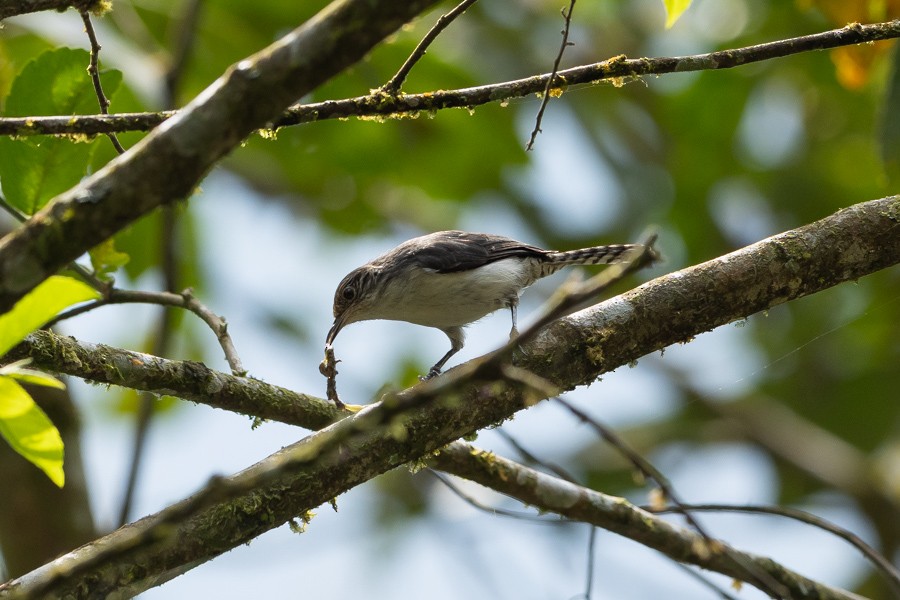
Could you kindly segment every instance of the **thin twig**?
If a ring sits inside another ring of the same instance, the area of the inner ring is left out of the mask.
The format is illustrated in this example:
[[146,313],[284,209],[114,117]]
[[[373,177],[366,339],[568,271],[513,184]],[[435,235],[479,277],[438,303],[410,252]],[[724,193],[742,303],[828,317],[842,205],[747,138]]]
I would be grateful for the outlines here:
[[[681,506],[692,511],[705,512],[738,512],[773,515],[792,519],[822,529],[839,537],[859,550],[886,578],[899,598],[900,596],[900,571],[875,549],[854,533],[812,513],[792,507],[757,505],[690,504]],[[651,507],[643,507],[648,512],[660,514],[680,511],[679,507]]]
[[586,578],[584,596],[585,600],[590,600],[591,596],[591,592],[593,585],[593,577],[595,557],[597,531],[596,527],[591,526],[589,534],[588,544],[587,561]]
[[[850,26],[809,35],[703,54],[672,57],[630,59],[620,55],[604,61],[562,70],[556,73],[555,80],[568,86],[675,73],[727,69],[808,52],[896,38],[900,37],[900,20],[881,23]],[[375,116],[390,117],[454,108],[468,108],[530,96],[545,90],[551,74],[540,74],[531,77],[475,87],[390,96],[379,92],[363,96],[292,106],[270,124],[271,129],[328,120]],[[129,131],[149,131],[175,115],[176,111],[103,115],[8,117],[0,118],[0,135],[19,136],[73,134],[93,135]]]
[[[682,515],[688,523],[703,539],[707,547],[706,552],[717,553],[723,550],[722,544],[716,540],[705,530],[691,513],[686,504],[680,500],[669,480],[646,459],[633,449],[614,431],[560,397],[554,399],[580,420],[595,430],[601,437],[615,448],[646,478],[653,481],[664,497],[674,505],[673,511]],[[766,592],[781,598],[786,597],[786,591],[782,585],[768,574],[753,565],[734,556],[733,558],[757,580],[757,584]]]
[[683,572],[691,577],[695,580],[709,589],[724,600],[738,600],[735,596],[721,588],[706,577],[690,566],[676,562],[672,563]]
[[528,450],[516,439],[502,428],[499,428],[494,431],[503,438],[530,464],[540,466],[561,478],[572,483],[578,483],[574,476],[569,473],[563,468],[557,464],[546,461],[535,456],[532,452]]
[[[135,414],[134,433],[131,456],[120,508],[118,526],[122,526],[129,522],[133,501],[135,496],[149,430],[156,407],[156,397],[152,394],[143,391],[139,396],[138,406]],[[162,307],[156,325],[156,330],[151,351],[155,356],[163,356],[168,353],[172,341],[174,311],[171,307]]]
[[[693,530],[681,528],[664,519],[657,520],[648,513],[633,506],[626,500],[574,485],[503,457],[485,453],[465,444],[457,443],[444,447],[433,461],[434,466],[483,485],[533,506],[631,538],[679,562],[690,564],[744,581],[781,600],[801,598],[860,598],[855,595],[806,579],[771,559],[745,553],[720,541],[723,551],[716,553],[704,552],[705,540]],[[778,580],[786,591],[779,594],[760,584],[759,570]],[[678,532],[676,537],[666,536],[665,542],[657,537],[665,531]]]
[[[573,476],[560,466],[541,459],[522,446],[517,440],[502,428],[494,430],[509,443],[530,463],[540,466],[566,481],[582,486]],[[593,583],[593,569],[597,528],[590,524],[591,532],[588,542],[587,572],[585,590],[580,597],[590,600]],[[692,576],[697,579],[724,598],[734,600],[732,596],[723,591],[705,577],[686,566],[676,563]]]
[[20,223],[27,221],[27,216],[25,215],[15,207],[10,204],[5,198],[4,196],[0,195],[0,207],[11,216]]
[[[138,407],[135,414],[134,435],[131,458],[119,513],[119,527],[128,522],[146,447],[147,436],[155,413],[156,399],[151,393],[139,393]],[[172,206],[164,206],[161,215],[161,230],[159,238],[164,291],[171,293],[178,288],[179,263],[175,247],[176,213]],[[174,330],[174,308],[170,306],[160,306],[156,321],[151,353],[157,356],[164,356],[169,353]]]
[[91,286],[102,294],[107,294],[111,287],[111,284],[102,280],[91,270],[74,261],[66,267],[72,271],[86,283]]
[[[654,466],[638,452],[632,448],[613,430],[562,398],[557,396],[555,400],[581,421],[587,424],[629,461],[634,468],[644,477],[654,482],[666,499],[672,502],[675,507],[681,507],[685,504],[680,501],[668,479]],[[713,539],[695,519],[686,510],[678,511],[702,537],[711,542]]]
[[[89,38],[91,48],[88,72],[92,80],[95,92],[97,96],[101,113],[107,116],[110,102],[103,90],[99,74],[99,54],[101,47],[96,36],[89,13],[81,10],[80,14],[84,24],[86,32]],[[114,133],[106,133],[114,147],[119,154],[124,154],[125,150],[118,140]]]
[[563,8],[561,12],[564,22],[564,29],[561,31],[562,39],[559,50],[555,59],[552,70],[547,80],[544,88],[540,107],[536,116],[534,129],[526,146],[526,151],[531,151],[536,140],[537,135],[541,132],[541,125],[544,113],[549,102],[551,89],[556,80],[561,60],[566,48],[573,44],[568,41],[571,23],[571,19],[576,0],[571,0],[568,9]]
[[460,487],[453,483],[447,475],[433,469],[427,469],[427,471],[450,490],[456,496],[474,508],[482,512],[495,516],[501,516],[541,523],[552,524],[575,523],[562,517],[556,518],[548,518],[536,514],[510,510],[487,505],[481,502],[465,492]]
[[227,323],[224,318],[217,315],[193,296],[193,291],[189,288],[179,293],[151,291],[125,290],[114,288],[109,290],[105,297],[82,305],[69,310],[57,316],[49,325],[55,324],[63,320],[71,318],[100,307],[113,304],[144,303],[178,307],[186,309],[200,317],[210,328],[215,334],[224,353],[232,373],[239,377],[246,374],[230,336],[227,331]]
[[413,67],[426,53],[427,49],[440,33],[478,0],[464,0],[449,12],[442,15],[422,39],[394,76],[378,90],[389,95],[396,95],[399,91],[409,73]]

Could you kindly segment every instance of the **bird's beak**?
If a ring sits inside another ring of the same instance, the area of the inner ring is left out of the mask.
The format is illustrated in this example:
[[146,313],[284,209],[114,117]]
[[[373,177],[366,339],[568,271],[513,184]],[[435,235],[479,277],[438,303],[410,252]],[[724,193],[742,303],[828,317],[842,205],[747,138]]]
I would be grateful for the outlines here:
[[335,338],[344,325],[344,321],[341,317],[337,317],[328,333],[326,339],[326,347],[332,345]]

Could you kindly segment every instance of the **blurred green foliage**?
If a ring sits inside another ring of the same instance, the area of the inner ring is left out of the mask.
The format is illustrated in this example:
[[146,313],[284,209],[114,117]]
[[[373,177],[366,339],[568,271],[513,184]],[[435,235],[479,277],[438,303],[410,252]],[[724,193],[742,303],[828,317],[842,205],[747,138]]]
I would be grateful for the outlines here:
[[[53,197],[72,187],[85,173],[96,145],[74,136],[70,138],[45,137],[14,140],[7,137],[0,138],[0,179],[5,197],[9,203],[23,213],[29,215],[34,213]],[[42,53],[26,64],[15,78],[4,104],[4,115],[15,116],[91,114],[98,111],[98,101],[92,86],[85,84],[85,66],[89,61],[89,52],[80,49],[60,48]],[[121,72],[113,70],[101,72],[100,77],[106,96],[111,98],[121,82]]]

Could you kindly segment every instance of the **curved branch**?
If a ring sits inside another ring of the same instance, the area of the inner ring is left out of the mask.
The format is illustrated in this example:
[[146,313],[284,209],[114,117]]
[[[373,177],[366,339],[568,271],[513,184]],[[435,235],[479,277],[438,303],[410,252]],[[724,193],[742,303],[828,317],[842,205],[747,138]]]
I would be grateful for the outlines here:
[[762,514],[787,518],[821,529],[842,539],[853,546],[881,572],[896,594],[900,598],[900,572],[885,558],[858,536],[852,532],[829,521],[806,511],[790,507],[757,505],[699,504],[658,508],[648,507],[644,509],[654,514],[663,514],[681,511],[686,508],[692,511],[705,512],[736,513]]
[[[554,78],[554,88],[563,89],[571,85],[592,84],[610,80],[615,81],[642,76],[732,68],[762,61],[808,52],[896,38],[900,37],[900,20],[864,25],[855,24],[842,28],[810,35],[745,47],[689,56],[629,59],[619,56],[600,62],[559,71]],[[539,94],[546,88],[552,73],[500,83],[452,90],[440,90],[418,94],[389,94],[379,91],[365,96],[290,106],[283,114],[260,127],[276,128],[324,120],[378,116],[386,117],[428,112],[450,108],[467,108]],[[123,113],[114,115],[52,116],[0,118],[0,135],[26,136],[31,135],[79,134],[90,135],[129,131],[148,131],[175,115],[177,110],[152,113]]]
[[4,361],[30,357],[32,366],[98,383],[116,385],[159,395],[169,395],[261,419],[270,419],[310,429],[321,429],[349,412],[338,411],[330,401],[299,393],[252,378],[231,375],[215,371],[198,362],[171,360],[138,352],[116,348],[101,344],[90,344],[42,330],[34,332],[4,357]]
[[[101,594],[138,580],[153,581],[174,570],[196,565],[279,525],[400,464],[426,456],[466,434],[495,423],[549,395],[545,389],[505,378],[501,369],[484,373],[485,359],[476,359],[330,426],[171,509],[187,519],[168,522],[168,513],[147,517],[83,549],[52,562],[42,570],[0,587],[0,594],[20,594],[39,585],[75,595],[83,581],[102,581],[90,591]],[[900,262],[900,196],[858,204],[812,224],[767,239],[717,259],[657,279],[627,293],[547,326],[515,359],[518,368],[561,389],[570,389],[667,345],[688,340],[705,331],[769,307],[825,289]],[[149,371],[135,364],[128,374],[130,359],[178,370],[183,379],[170,378],[169,393],[198,400],[214,396],[222,407],[220,391],[246,396],[252,383],[282,401],[281,408],[311,426],[313,418],[339,414],[328,402],[306,396],[300,409],[292,403],[300,396],[257,382],[216,373],[196,363],[175,363],[135,353],[105,357],[91,374],[78,357],[52,347],[37,351],[51,334],[35,333],[14,351],[16,356],[31,355],[39,367],[64,359],[55,368],[97,381],[136,379]],[[679,560],[719,561],[724,570],[728,558],[685,547],[682,535],[673,533],[672,552]],[[111,548],[119,560],[80,570],[83,559],[97,548]],[[793,591],[799,580],[773,578]],[[275,410],[260,402],[260,409],[275,419]],[[764,567],[767,573],[779,566],[772,563]],[[53,573],[51,585],[41,578]],[[398,412],[398,404],[413,408]]]
[[594,419],[590,415],[561,398],[556,398],[557,402],[582,422],[590,426],[604,441],[610,445],[629,462],[635,471],[648,480],[655,484],[665,500],[671,502],[674,507],[673,512],[677,512],[683,516],[688,524],[707,542],[711,542],[711,536],[706,530],[685,507],[686,503],[681,500],[668,478],[664,475],[648,460],[626,443],[623,438],[616,433],[610,428]]
[[44,326],[51,327],[60,321],[80,315],[103,306],[114,304],[142,303],[183,308],[197,315],[215,334],[231,370],[233,375],[242,376],[246,374],[228,330],[226,320],[212,311],[194,297],[192,288],[188,288],[179,293],[156,291],[127,290],[116,288],[111,288],[104,291],[105,297],[71,309],[61,314]]
[[717,540],[708,540],[698,533],[677,527],[631,504],[625,500],[582,487],[490,453],[479,451],[469,445],[457,443],[443,449],[433,461],[436,467],[459,475],[517,499],[525,504],[538,507],[576,521],[588,523],[639,542],[679,562],[691,564],[745,581],[767,591],[771,585],[759,581],[761,575],[784,589],[777,594],[769,592],[773,597],[834,599],[859,598],[853,594],[826,586],[789,570],[771,559],[741,552]]

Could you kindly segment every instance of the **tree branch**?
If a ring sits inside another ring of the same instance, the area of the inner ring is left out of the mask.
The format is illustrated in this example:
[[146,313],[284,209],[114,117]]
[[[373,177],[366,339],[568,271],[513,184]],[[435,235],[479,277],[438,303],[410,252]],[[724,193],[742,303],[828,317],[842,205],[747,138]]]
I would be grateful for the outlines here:
[[811,513],[791,507],[777,506],[750,505],[712,504],[697,504],[684,507],[677,506],[645,509],[654,514],[663,514],[675,512],[680,512],[684,508],[694,511],[704,512],[762,514],[782,517],[795,520],[820,529],[839,537],[854,547],[877,568],[891,586],[896,595],[900,598],[900,571],[857,535],[850,531]]
[[[0,588],[0,596],[25,593],[40,581],[41,589],[74,594],[84,581],[103,581],[90,591],[101,595],[135,580],[154,581],[172,570],[199,564],[311,509],[397,465],[429,455],[463,435],[495,423],[548,395],[518,380],[508,381],[501,371],[483,372],[477,368],[484,359],[476,359],[330,426],[204,492],[171,508],[186,519],[168,522],[168,516],[153,515]],[[722,257],[648,282],[639,288],[549,325],[513,359],[517,367],[562,389],[570,389],[672,343],[686,341],[707,330],[764,309],[859,277],[900,262],[900,196],[858,204],[814,223],[762,241]],[[275,410],[250,391],[253,384],[260,395],[268,393],[297,423],[312,427],[338,415],[337,410],[323,400],[293,393],[258,382],[216,373],[197,363],[177,363],[134,353],[97,353],[104,358],[94,365],[82,365],[80,355],[55,345],[54,335],[40,332],[31,335],[10,356],[32,356],[36,365],[54,368],[105,383],[146,378],[141,385],[199,401],[209,396],[217,407],[238,397],[244,412],[255,402],[266,416],[277,418]],[[677,560],[727,561],[721,556],[704,556],[698,548],[686,549],[678,536],[670,540]],[[120,560],[96,563],[84,572],[75,568],[96,548],[110,548]],[[773,563],[767,563],[764,571],[791,589],[798,584]],[[176,370],[168,383],[153,375],[155,368]],[[397,412],[397,401],[409,409]]]
[[289,104],[363,57],[371,48],[437,0],[411,0],[405,3],[388,0],[337,0],[317,15],[266,49],[236,64],[174,117],[94,175],[53,200],[24,225],[0,240],[0,312],[7,312],[17,300],[57,270],[154,208],[186,198],[210,168],[252,132],[278,117]]
[[[605,61],[558,71],[551,89],[563,89],[571,85],[590,84],[611,80],[615,82],[648,75],[662,75],[671,73],[726,69],[807,52],[896,38],[900,37],[900,20],[864,25],[855,24],[839,29],[757,45],[690,56],[629,59],[622,55]],[[539,94],[547,87],[552,74],[546,74],[495,84],[452,90],[439,90],[418,94],[391,95],[380,91],[365,96],[292,106],[265,126],[275,128],[319,121],[352,117],[392,116],[454,108],[470,108],[490,103]],[[123,113],[115,115],[47,116],[0,118],[0,135],[24,136],[30,135],[80,134],[91,135],[130,131],[149,131],[178,113],[174,111],[151,113]]]
[[770,559],[738,551],[718,540],[712,549],[702,535],[675,526],[629,503],[625,500],[588,489],[461,443],[445,447],[433,461],[436,467],[454,473],[512,497],[526,504],[556,513],[573,520],[587,523],[624,536],[656,550],[679,562],[691,564],[745,581],[765,590],[770,586],[759,582],[759,573],[783,588],[783,596],[770,593],[773,597],[835,599],[859,598],[855,595],[829,587],[793,572]]
[[75,8],[80,11],[101,12],[108,10],[109,0],[3,0],[0,4],[0,19],[18,15],[50,10],[63,11],[70,7]]
[[70,337],[64,337],[41,329],[27,336],[23,342],[4,357],[3,361],[31,357],[33,367],[77,377],[91,382],[116,385],[159,395],[169,395],[257,418],[275,420],[310,429],[320,429],[348,413],[337,410],[331,402],[276,386],[256,379],[226,374],[210,369],[202,363],[190,361],[177,361],[105,345],[80,342]]
[[136,132],[150,131],[178,113],[175,109],[166,111],[137,113],[119,113],[108,115],[45,116],[23,117],[0,117],[0,135],[20,136],[35,135],[59,135],[66,134],[89,135],[102,135],[111,133]]

